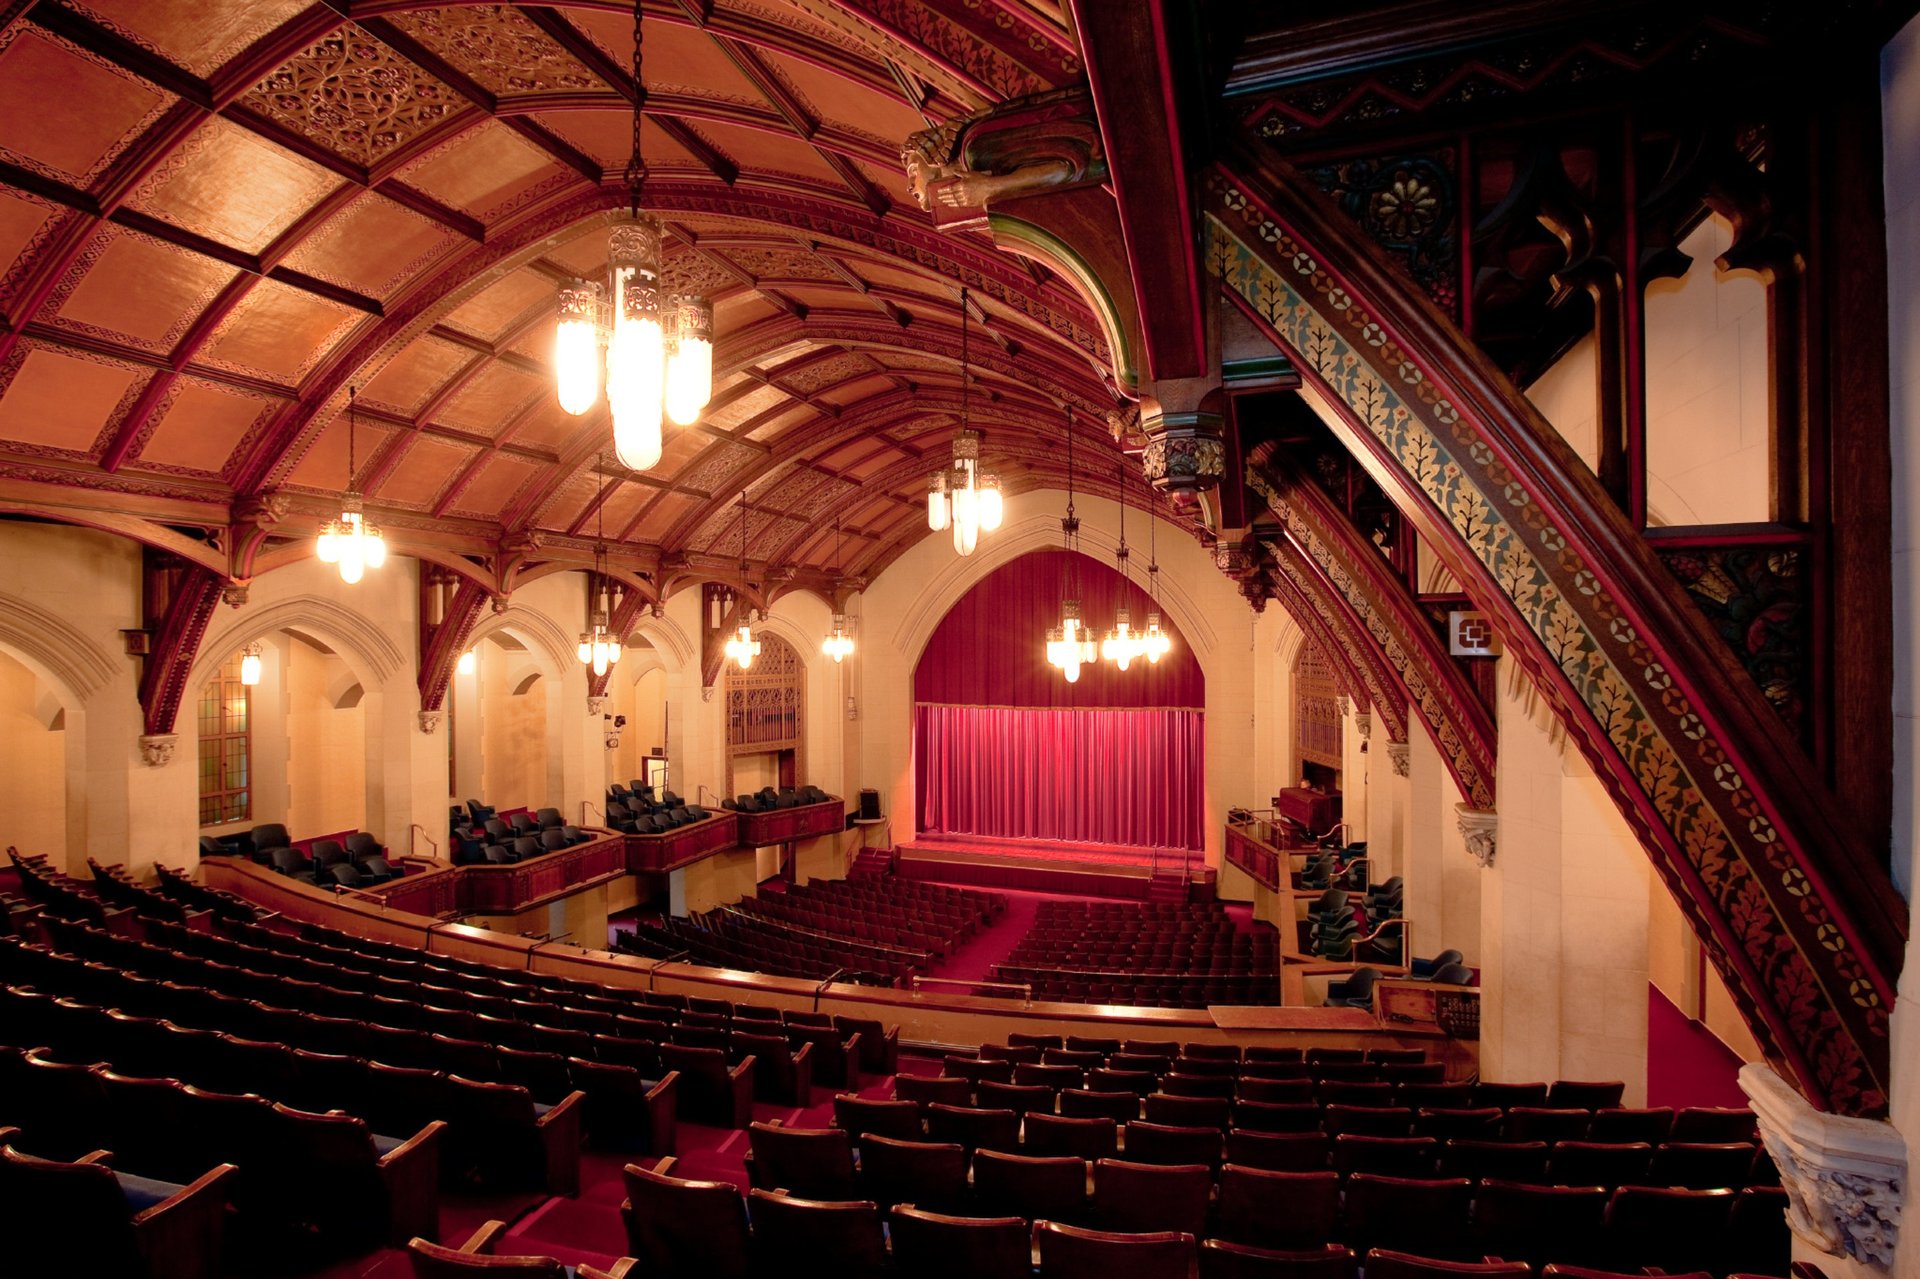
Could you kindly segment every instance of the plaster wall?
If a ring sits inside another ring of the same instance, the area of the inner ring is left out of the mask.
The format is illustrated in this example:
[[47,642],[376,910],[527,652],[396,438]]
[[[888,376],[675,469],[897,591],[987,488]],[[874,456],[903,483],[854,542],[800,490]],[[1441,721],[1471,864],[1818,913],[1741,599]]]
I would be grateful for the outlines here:
[[23,853],[46,855],[63,862],[67,845],[66,785],[67,755],[63,707],[41,679],[23,663],[0,651],[0,847],[18,847]]

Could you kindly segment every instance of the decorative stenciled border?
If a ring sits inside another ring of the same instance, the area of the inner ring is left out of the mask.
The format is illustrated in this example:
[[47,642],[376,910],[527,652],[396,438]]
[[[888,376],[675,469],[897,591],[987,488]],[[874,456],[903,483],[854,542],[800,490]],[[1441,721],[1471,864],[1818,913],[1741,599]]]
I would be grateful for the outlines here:
[[1691,904],[1714,956],[1761,1039],[1811,1097],[1845,1112],[1878,1113],[1886,1107],[1888,1004],[1839,920],[1801,867],[1761,802],[1659,654],[1629,621],[1592,566],[1479,432],[1390,331],[1393,319],[1370,311],[1237,180],[1218,170],[1209,175],[1208,267],[1373,440],[1379,454],[1401,470],[1497,590],[1532,643],[1517,647],[1551,696],[1564,686],[1580,704],[1570,721],[1683,903]]
[[1417,710],[1447,762],[1464,798],[1476,808],[1490,809],[1495,806],[1494,742],[1471,721],[1462,699],[1454,695],[1423,653],[1414,652],[1412,636],[1403,637],[1402,627],[1422,621],[1388,616],[1391,609],[1378,603],[1373,588],[1363,580],[1363,571],[1320,529],[1304,508],[1251,465],[1247,481],[1282,521],[1291,539],[1302,547],[1359,622],[1404,684],[1411,706]]

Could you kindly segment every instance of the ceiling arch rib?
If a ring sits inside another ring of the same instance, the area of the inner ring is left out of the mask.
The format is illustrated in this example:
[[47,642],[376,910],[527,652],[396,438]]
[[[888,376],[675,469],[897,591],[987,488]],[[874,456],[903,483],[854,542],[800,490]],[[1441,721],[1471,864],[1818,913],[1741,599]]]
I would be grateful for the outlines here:
[[[867,500],[847,539],[877,564],[914,538],[923,473],[942,462],[958,410],[961,288],[972,290],[971,415],[997,441],[1054,429],[1063,403],[1096,415],[1109,403],[1098,325],[1068,286],[974,236],[941,234],[908,196],[898,148],[905,135],[1008,96],[1070,84],[1079,74],[1072,40],[1048,7],[1013,4],[989,17],[959,0],[934,0],[903,26],[888,7],[793,0],[695,7],[648,3],[647,206],[670,221],[669,273],[716,301],[719,395],[655,473],[592,479],[605,418],[566,419],[552,404],[545,349],[555,284],[598,269],[629,139],[631,10],[607,0],[546,6],[372,2],[343,13],[294,1],[44,0],[0,22],[0,464],[16,482],[177,501],[222,524],[233,501],[279,491],[304,521],[344,484],[347,388],[359,389],[357,478],[377,519],[446,557],[488,561],[501,540],[538,534],[563,556],[604,522],[634,572],[661,554],[698,549],[716,503],[758,485],[768,533],[752,552],[826,567],[811,515],[854,485]],[[21,110],[56,86],[96,100],[96,117]],[[1042,484],[1049,462],[1008,454],[1008,485]],[[258,563],[286,561],[289,534],[275,534]]]

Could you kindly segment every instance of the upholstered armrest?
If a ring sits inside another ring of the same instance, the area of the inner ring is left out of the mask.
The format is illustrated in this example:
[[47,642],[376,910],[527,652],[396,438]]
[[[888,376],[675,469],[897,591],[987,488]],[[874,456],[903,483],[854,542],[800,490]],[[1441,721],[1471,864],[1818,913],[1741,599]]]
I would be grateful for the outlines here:
[[163,1202],[139,1212],[130,1220],[153,1279],[193,1279],[221,1272],[221,1245],[225,1210],[230,1188],[228,1183],[238,1170],[234,1164],[219,1164]]
[[647,1119],[647,1150],[650,1154],[673,1156],[677,1149],[677,1098],[679,1075],[678,1071],[668,1071],[645,1095],[644,1103]]
[[798,1051],[792,1054],[792,1075],[794,1091],[792,1101],[795,1106],[805,1107],[811,1104],[811,1086],[813,1074],[812,1043],[807,1043],[802,1045]]
[[537,1119],[536,1123],[541,1133],[546,1159],[546,1189],[549,1194],[571,1197],[578,1194],[583,1114],[585,1093],[575,1090]]
[[434,1120],[402,1144],[379,1158],[378,1163],[389,1204],[389,1242],[402,1247],[406,1240],[416,1235],[431,1239],[439,1237],[438,1186],[439,1175],[438,1148],[441,1135],[447,1126],[444,1121]]
[[752,1097],[753,1081],[757,1060],[754,1056],[748,1055],[728,1072],[731,1121],[729,1126],[733,1128],[746,1128],[752,1121]]
[[861,1047],[863,1036],[861,1032],[855,1032],[841,1043],[844,1060],[843,1079],[844,1091],[857,1093],[860,1089]]

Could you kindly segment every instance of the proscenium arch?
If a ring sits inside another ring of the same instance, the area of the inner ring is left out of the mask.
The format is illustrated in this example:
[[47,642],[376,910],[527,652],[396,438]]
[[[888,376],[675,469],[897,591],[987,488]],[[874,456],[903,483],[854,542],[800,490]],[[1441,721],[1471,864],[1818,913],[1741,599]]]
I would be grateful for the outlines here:
[[1549,698],[1693,922],[1768,1058],[1815,1103],[1847,1114],[1884,1114],[1890,1073],[1889,1016],[1906,929],[1905,910],[1857,831],[1793,749],[1640,538],[1546,421],[1354,227],[1271,158],[1234,146],[1226,164],[1208,174],[1207,261],[1228,295],[1302,370],[1306,392],[1325,401],[1336,432],[1396,499],[1480,606],[1495,615],[1509,647]]
[[[1059,518],[1037,514],[1005,525],[983,541],[973,557],[951,557],[918,595],[888,641],[913,670],[944,617],[967,592],[998,569],[1033,550],[1061,550]],[[1175,575],[1169,578],[1163,567],[1159,604],[1211,679],[1218,673],[1206,671],[1220,642],[1217,629]],[[1089,560],[1109,567],[1119,540],[1115,535],[1083,523],[1079,539],[1082,554]]]

